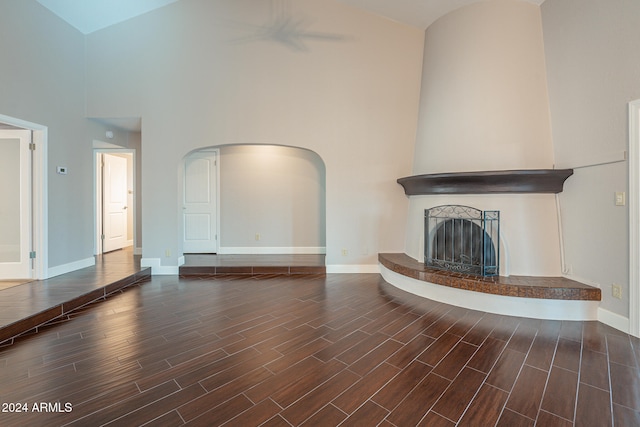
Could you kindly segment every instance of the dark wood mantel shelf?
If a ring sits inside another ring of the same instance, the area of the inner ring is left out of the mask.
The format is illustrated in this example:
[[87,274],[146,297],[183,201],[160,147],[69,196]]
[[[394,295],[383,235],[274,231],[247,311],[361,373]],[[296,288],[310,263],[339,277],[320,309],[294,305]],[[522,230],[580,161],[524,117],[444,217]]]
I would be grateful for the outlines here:
[[461,194],[517,193],[560,193],[563,189],[564,181],[573,174],[573,169],[525,169],[523,170],[512,170],[468,172],[429,174],[400,178],[396,181],[403,186],[406,195]]

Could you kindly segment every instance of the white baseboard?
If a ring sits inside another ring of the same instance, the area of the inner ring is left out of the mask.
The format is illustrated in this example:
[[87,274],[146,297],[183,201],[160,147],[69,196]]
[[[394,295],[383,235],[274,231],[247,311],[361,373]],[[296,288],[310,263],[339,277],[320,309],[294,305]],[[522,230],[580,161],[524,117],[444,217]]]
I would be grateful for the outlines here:
[[251,255],[274,254],[326,254],[326,247],[219,247],[217,254],[247,254]]
[[152,270],[152,275],[179,275],[179,266],[162,266],[160,258],[141,258],[141,267],[145,268],[150,266]]
[[588,279],[583,278],[572,274],[562,274],[562,278],[563,277],[570,280],[576,281],[580,283],[601,289],[601,285]]
[[326,273],[350,274],[367,273],[380,273],[380,266],[376,264],[368,264],[364,265],[326,265]]
[[628,334],[630,330],[630,323],[629,318],[625,317],[602,308],[598,308],[598,321],[603,323],[616,329]]
[[68,273],[84,268],[90,267],[95,265],[95,257],[92,257],[61,265],[48,268],[47,274],[47,278],[55,277],[64,274]]

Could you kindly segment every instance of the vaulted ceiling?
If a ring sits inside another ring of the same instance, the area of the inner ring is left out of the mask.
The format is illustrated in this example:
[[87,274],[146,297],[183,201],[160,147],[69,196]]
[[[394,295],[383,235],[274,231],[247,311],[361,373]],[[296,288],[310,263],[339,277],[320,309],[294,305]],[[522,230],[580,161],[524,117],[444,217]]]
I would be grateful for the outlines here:
[[[36,0],[41,4],[63,19],[83,33],[87,34],[167,5],[178,0]],[[421,29],[425,29],[438,18],[457,8],[483,0],[338,0],[338,1]],[[522,0],[539,5],[546,0]],[[259,0],[261,1],[284,2],[292,0]]]
[[[42,5],[64,20],[84,34],[88,34],[182,0],[36,0]],[[420,29],[426,29],[429,25],[442,16],[456,9],[482,0],[336,0],[340,2]],[[140,118],[130,118],[108,119],[102,118],[101,121],[113,127],[131,131],[140,131]],[[254,0],[264,2],[268,1],[277,4],[288,3],[295,0]],[[545,0],[512,0],[516,1],[525,1],[540,6]]]

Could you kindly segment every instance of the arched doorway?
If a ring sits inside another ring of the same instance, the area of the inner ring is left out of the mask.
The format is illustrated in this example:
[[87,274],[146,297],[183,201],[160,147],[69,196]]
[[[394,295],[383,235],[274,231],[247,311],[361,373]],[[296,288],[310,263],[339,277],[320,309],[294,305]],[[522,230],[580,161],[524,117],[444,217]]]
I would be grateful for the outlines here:
[[[217,218],[216,232],[217,236],[216,254],[326,254],[326,175],[324,161],[314,152],[302,148],[276,145],[232,144],[197,150],[185,156],[182,199],[193,193],[190,182],[193,177],[187,178],[188,164],[195,157],[216,150],[215,179],[202,179],[215,188],[218,201],[211,206],[218,211],[210,213]],[[184,237],[188,236],[194,228],[187,223],[186,217],[183,213]],[[207,169],[202,167],[199,172],[203,177]],[[182,211],[189,211],[188,205],[183,204]],[[185,246],[184,253],[194,253]],[[207,218],[200,216],[203,223]]]

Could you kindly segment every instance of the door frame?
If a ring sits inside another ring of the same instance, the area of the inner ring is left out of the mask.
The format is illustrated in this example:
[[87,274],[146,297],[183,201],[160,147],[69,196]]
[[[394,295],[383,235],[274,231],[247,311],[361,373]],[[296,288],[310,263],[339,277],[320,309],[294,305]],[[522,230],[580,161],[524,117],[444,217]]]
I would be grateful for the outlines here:
[[640,338],[640,259],[640,206],[640,99],[629,103],[629,184],[628,206],[629,212],[629,334]]
[[6,124],[31,131],[31,140],[35,145],[35,149],[32,153],[32,168],[31,173],[32,177],[31,196],[31,250],[35,252],[37,256],[33,259],[32,274],[32,280],[43,280],[49,278],[48,269],[48,183],[47,177],[48,169],[47,165],[48,127],[31,122],[0,114],[0,122]]
[[[103,253],[101,241],[103,208],[102,207],[102,175],[99,160],[102,154],[110,154],[123,153],[132,155],[132,179],[131,186],[134,190],[134,195],[131,206],[133,218],[132,230],[133,240],[133,247],[137,249],[137,222],[136,217],[137,209],[137,205],[136,201],[137,197],[136,191],[137,187],[136,178],[136,149],[114,148],[94,148],[93,162],[94,170],[93,176],[94,180],[93,204],[94,208],[94,255],[100,255]],[[94,145],[98,142],[101,144],[107,144],[100,141],[94,141]]]

